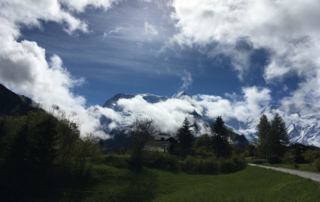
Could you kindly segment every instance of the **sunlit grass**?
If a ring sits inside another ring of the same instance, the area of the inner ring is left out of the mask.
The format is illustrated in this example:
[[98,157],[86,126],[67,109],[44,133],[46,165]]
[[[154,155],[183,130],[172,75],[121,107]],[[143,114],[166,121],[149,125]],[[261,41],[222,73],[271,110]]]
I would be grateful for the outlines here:
[[181,172],[172,172],[145,168],[140,171],[132,171],[126,168],[117,168],[105,165],[93,165],[93,172],[94,182],[82,190],[66,191],[62,201],[111,201],[115,202],[126,201],[130,202],[147,201],[161,202],[164,201],[177,202],[200,201],[202,202],[211,201],[297,201],[309,202],[319,201],[320,195],[320,185],[310,180],[287,174],[261,168],[248,166],[243,170],[232,174],[210,175],[192,175]]

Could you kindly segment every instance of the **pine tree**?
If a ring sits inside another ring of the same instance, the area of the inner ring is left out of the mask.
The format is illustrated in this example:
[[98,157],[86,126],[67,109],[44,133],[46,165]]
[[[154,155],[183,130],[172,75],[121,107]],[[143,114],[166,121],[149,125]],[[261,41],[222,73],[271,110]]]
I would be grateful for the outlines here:
[[227,157],[231,155],[231,148],[228,139],[228,131],[225,126],[224,123],[224,122],[221,116],[218,116],[216,120],[212,125],[212,131],[213,135],[212,140],[212,147],[215,152],[216,152],[218,158],[219,157]]
[[191,129],[190,128],[190,123],[186,117],[181,127],[180,129],[179,127],[178,134],[177,134],[180,144],[180,145],[182,152],[183,155],[187,155],[191,151],[192,147],[192,145],[194,137]]
[[261,154],[265,159],[265,160],[267,159],[267,155],[269,151],[270,145],[269,139],[269,135],[271,130],[271,127],[266,115],[263,114],[260,118],[260,121],[256,128],[258,129],[257,138],[253,140],[256,144]]
[[289,136],[288,136],[286,127],[285,123],[282,118],[277,112],[272,121],[270,133],[270,153],[274,155],[282,156],[285,153],[286,147],[289,143]]
[[213,123],[212,132],[216,134],[217,135],[226,137],[227,135],[227,130],[224,125],[224,122],[221,116],[219,116],[215,119],[217,120]]

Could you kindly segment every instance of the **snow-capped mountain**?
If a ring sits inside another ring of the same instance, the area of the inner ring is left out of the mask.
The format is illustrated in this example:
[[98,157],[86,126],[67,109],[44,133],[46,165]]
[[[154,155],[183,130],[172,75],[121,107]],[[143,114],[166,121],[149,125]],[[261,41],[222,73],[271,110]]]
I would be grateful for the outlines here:
[[159,96],[151,94],[127,94],[119,93],[121,94],[117,94],[112,98],[108,100],[104,103],[103,107],[114,109],[116,111],[121,111],[121,107],[120,109],[116,102],[120,99],[129,99],[133,98],[138,95],[140,96],[149,103],[153,103],[151,104],[157,103],[161,101],[165,101],[169,98],[163,96]]
[[279,113],[283,118],[286,123],[287,129],[292,142],[299,142],[320,147],[320,109],[315,107],[308,103],[292,103],[278,106],[270,105],[259,106],[255,111],[254,117],[249,114],[245,119],[237,117],[237,113],[233,113],[234,108],[230,107],[230,113],[224,113],[222,107],[216,107],[217,101],[231,102],[216,96],[212,96],[205,102],[199,98],[199,95],[195,96],[191,96],[183,91],[172,96],[171,98],[149,94],[118,94],[106,101],[102,107],[112,109],[116,113],[118,118],[103,117],[101,121],[105,126],[107,133],[116,128],[125,128],[132,124],[133,120],[138,117],[147,117],[155,119],[161,131],[167,133],[174,135],[175,131],[180,127],[184,118],[187,117],[191,124],[196,135],[200,135],[206,133],[210,133],[210,121],[214,121],[221,111],[221,115],[225,121],[227,127],[232,128],[238,135],[244,135],[250,142],[256,135],[256,128],[262,114],[266,115],[271,122],[275,113]]

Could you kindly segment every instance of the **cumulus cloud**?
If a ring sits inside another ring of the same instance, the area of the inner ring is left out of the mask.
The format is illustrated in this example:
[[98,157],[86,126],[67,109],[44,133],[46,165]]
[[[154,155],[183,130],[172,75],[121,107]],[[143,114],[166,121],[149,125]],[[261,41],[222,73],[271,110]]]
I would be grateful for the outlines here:
[[155,120],[158,125],[160,131],[166,133],[175,134],[185,118],[188,118],[191,124],[198,123],[199,131],[198,135],[210,132],[207,127],[197,121],[192,114],[194,111],[203,116],[212,120],[218,116],[222,116],[224,120],[236,119],[239,121],[244,121],[250,117],[256,117],[260,115],[262,106],[269,103],[271,99],[270,94],[270,89],[254,87],[242,88],[242,95],[237,95],[238,100],[230,101],[219,96],[205,95],[185,96],[178,99],[169,99],[155,103],[150,103],[145,100],[142,95],[138,95],[130,99],[119,99],[116,104],[122,109],[120,112],[111,112],[115,115],[111,118],[112,122],[111,127],[120,126],[127,126],[133,123],[136,118],[151,118]]
[[183,74],[180,75],[181,79],[183,82],[182,87],[181,85],[180,90],[184,90],[188,89],[189,86],[191,86],[193,81],[191,73],[185,70],[184,69]]
[[153,36],[157,36],[158,35],[158,31],[155,25],[151,24],[152,23],[145,22],[144,25],[145,34]]
[[175,10],[171,16],[175,23],[178,33],[171,39],[182,46],[191,46],[195,45],[205,47],[210,44],[215,44],[215,49],[207,51],[209,55],[215,55],[219,53],[223,53],[231,57],[233,66],[239,73],[239,78],[243,80],[243,73],[247,71],[250,64],[248,56],[250,52],[236,49],[238,39],[245,39],[252,45],[252,49],[264,48],[270,52],[270,58],[268,63],[265,68],[264,77],[267,82],[282,81],[287,75],[295,74],[307,82],[300,83],[299,88],[293,95],[293,101],[299,97],[301,101],[310,99],[310,97],[320,97],[318,81],[320,80],[319,74],[320,66],[320,43],[318,34],[320,30],[320,13],[318,9],[320,5],[320,0],[298,1],[294,3],[289,0],[274,1],[266,0],[230,0],[226,1],[212,0],[204,0],[198,1],[186,0],[173,0],[171,5]]
[[[97,132],[97,135],[104,136],[100,129],[99,118],[96,114],[92,113],[92,109],[85,109],[84,106],[86,101],[84,97],[72,93],[72,88],[82,84],[85,80],[82,78],[74,78],[63,65],[61,58],[56,55],[51,56],[48,62],[45,53],[45,49],[39,47],[37,43],[26,40],[18,41],[21,34],[21,27],[38,28],[42,27],[41,21],[51,21],[62,25],[64,30],[71,35],[77,30],[84,32],[88,32],[88,25],[73,15],[74,12],[83,12],[87,6],[106,9],[110,8],[112,4],[118,2],[113,0],[84,0],[80,1],[76,0],[67,1],[63,0],[53,0],[49,1],[27,0],[22,1],[14,0],[3,0],[0,4],[0,77],[1,83],[18,93],[26,94],[32,97],[35,101],[43,103],[43,107],[47,109],[53,104],[57,105],[66,112],[71,119],[80,122],[82,133],[91,132]],[[100,114],[106,112],[103,109]]]

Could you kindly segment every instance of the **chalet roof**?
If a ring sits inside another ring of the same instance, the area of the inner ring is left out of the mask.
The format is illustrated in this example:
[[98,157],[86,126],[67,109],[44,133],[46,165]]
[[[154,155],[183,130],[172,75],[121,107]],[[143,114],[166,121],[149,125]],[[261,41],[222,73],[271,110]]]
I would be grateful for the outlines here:
[[178,141],[178,138],[177,137],[169,136],[156,135],[154,139],[154,140],[158,141],[163,140],[165,141],[171,138],[172,138]]
[[151,151],[163,151],[165,148],[166,152],[170,148],[171,144],[169,141],[150,141],[146,143],[144,150]]

